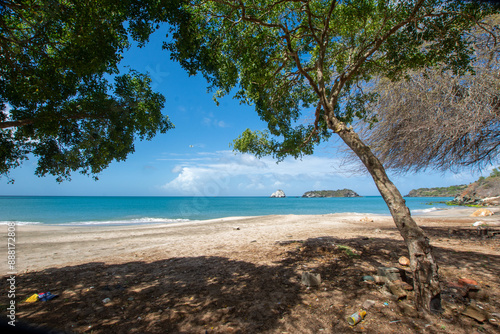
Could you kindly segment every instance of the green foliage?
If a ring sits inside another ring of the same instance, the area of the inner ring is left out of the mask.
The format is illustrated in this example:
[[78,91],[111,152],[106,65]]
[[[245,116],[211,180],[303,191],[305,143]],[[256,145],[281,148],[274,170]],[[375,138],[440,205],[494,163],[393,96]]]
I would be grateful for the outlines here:
[[489,176],[488,177],[484,177],[482,176],[475,182],[479,185],[486,189],[490,187],[494,187],[494,185],[492,184],[496,183],[497,179],[500,178],[500,170],[499,172],[498,168],[493,168]]
[[336,247],[340,250],[344,251],[346,254],[347,255],[352,258],[358,258],[361,256],[355,252],[351,247],[343,245],[339,245]]
[[279,161],[288,155],[296,157],[313,152],[314,146],[329,139],[333,132],[360,119],[372,122],[365,108],[368,102],[378,99],[376,95],[366,93],[364,88],[376,77],[383,76],[395,79],[404,76],[408,70],[441,63],[456,72],[469,70],[471,47],[462,35],[484,16],[494,11],[494,7],[484,4],[460,1],[391,1],[379,0],[322,1],[318,0],[304,1],[285,0],[239,1],[190,0],[185,7],[194,19],[184,28],[193,33],[187,38],[178,38],[164,45],[171,51],[171,56],[192,74],[199,72],[207,79],[216,99],[231,93],[242,103],[253,105],[262,120],[267,123],[267,130],[262,132],[245,131],[234,143],[235,150],[258,155],[274,155]]
[[485,207],[484,205],[472,204],[468,204],[458,203],[453,201],[449,201],[445,203],[447,204],[445,205],[452,206],[464,206],[477,208],[481,208]]
[[490,176],[488,176],[492,178],[496,177],[500,177],[500,170],[496,169],[498,168],[493,168],[491,174],[490,172]]
[[467,185],[457,185],[453,186],[445,187],[423,188],[420,188],[411,190],[407,196],[410,197],[455,197],[467,188]]
[[[98,174],[114,160],[124,160],[134,149],[134,138],[150,139],[158,132],[163,133],[173,127],[167,116],[162,115],[161,111],[164,105],[164,97],[152,91],[150,77],[133,71],[118,76],[118,65],[123,51],[130,46],[129,35],[142,46],[159,22],[171,19],[179,5],[178,1],[163,1],[105,0],[101,1],[73,0],[29,1],[25,0],[15,1],[1,1],[0,14],[0,175],[8,176],[9,170],[18,166],[30,154],[34,154],[38,159],[37,175],[53,174],[60,180],[70,177],[71,172],[78,171],[84,174]],[[109,84],[106,78],[114,76],[114,84]]]

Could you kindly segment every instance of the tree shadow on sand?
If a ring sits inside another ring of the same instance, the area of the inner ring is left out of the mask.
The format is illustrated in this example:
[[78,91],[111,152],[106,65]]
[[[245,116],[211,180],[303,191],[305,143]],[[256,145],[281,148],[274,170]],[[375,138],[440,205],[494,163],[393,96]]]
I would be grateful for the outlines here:
[[[360,308],[364,300],[371,299],[377,301],[376,307],[368,312],[368,322],[362,326],[371,333],[384,333],[389,332],[412,333],[421,331],[431,333],[441,333],[443,328],[447,328],[448,332],[461,333],[469,333],[477,329],[488,333],[498,332],[498,326],[487,324],[480,324],[473,320],[460,314],[472,300],[466,299],[460,301],[454,300],[452,307],[435,319],[430,319],[413,308],[413,297],[410,291],[406,301],[397,301],[383,288],[362,280],[363,276],[377,274],[377,267],[399,267],[403,277],[408,283],[413,284],[412,274],[409,268],[398,264],[399,256],[408,256],[408,251],[403,241],[389,238],[370,238],[362,236],[347,239],[325,236],[294,242],[295,247],[287,251],[287,257],[280,262],[285,266],[296,266],[307,265],[308,269],[320,274],[324,281],[321,288],[330,291],[341,291],[328,300],[328,292],[323,293],[327,304],[343,306],[330,314],[333,332],[345,332],[354,330],[345,325],[345,317]],[[500,284],[500,255],[484,253],[482,247],[494,246],[498,247],[498,239],[486,239],[478,235],[475,230],[449,233],[448,229],[434,229],[425,232],[434,238],[445,237],[457,240],[467,239],[478,245],[477,251],[467,251],[451,247],[441,247],[433,246],[435,256],[441,269],[442,296],[450,303],[448,282],[455,282],[464,277],[479,280],[483,293],[481,299],[473,301],[481,303],[491,312],[500,309],[500,297],[498,288]],[[389,307],[382,306],[385,301],[389,302]],[[369,324],[374,317],[378,320]],[[443,323],[438,325],[439,320]],[[428,325],[433,322],[433,326]]]
[[291,269],[277,266],[261,266],[220,257],[195,257],[191,258],[175,258],[150,263],[132,262],[116,265],[108,265],[101,263],[92,263],[23,274],[18,277],[18,296],[25,297],[45,289],[61,296],[48,302],[20,303],[17,316],[24,321],[66,331],[101,333],[205,333],[205,330],[217,332],[243,329],[247,332],[257,333],[274,328],[289,309],[300,302],[299,283]]
[[[275,250],[264,265],[214,256],[173,258],[152,262],[137,261],[120,264],[91,263],[20,274],[16,279],[17,317],[23,321],[69,332],[102,333],[298,333],[343,333],[352,331],[345,319],[359,308],[366,299],[377,301],[361,325],[354,328],[372,333],[412,333],[416,332],[441,333],[440,326],[445,326],[450,333],[469,333],[478,326],[472,319],[448,313],[446,323],[432,320],[432,325],[402,303],[395,301],[379,286],[361,281],[363,276],[376,274],[376,268],[383,266],[398,266],[398,257],[408,253],[402,239],[380,237],[357,237],[345,239],[328,236],[301,240],[289,240],[275,244]],[[484,281],[483,287],[489,294],[488,304],[494,309],[500,309],[498,292],[500,265],[500,256],[478,251],[465,251],[460,249],[434,246],[435,255],[443,271],[443,283],[457,280],[462,273]],[[323,281],[320,288],[307,288],[300,283],[300,274],[305,271],[320,273]],[[47,302],[25,303],[20,302],[34,293],[47,291],[58,294],[59,298]],[[480,245],[482,240],[470,240],[470,236],[435,229],[426,231],[433,238],[464,238]],[[0,304],[7,305],[8,301],[5,294],[0,297]],[[1,280],[0,288],[6,290],[6,280]],[[482,329],[491,330],[486,323]],[[408,272],[410,280],[409,268],[401,268]]]

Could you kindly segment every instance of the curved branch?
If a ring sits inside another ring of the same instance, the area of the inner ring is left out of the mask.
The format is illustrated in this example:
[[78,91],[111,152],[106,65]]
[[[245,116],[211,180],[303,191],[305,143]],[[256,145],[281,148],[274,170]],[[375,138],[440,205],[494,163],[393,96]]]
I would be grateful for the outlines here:
[[10,121],[0,122],[0,129],[4,129],[8,128],[19,127],[34,124],[34,120],[32,119],[27,119],[29,120],[24,120]]
[[[37,120],[35,119],[23,119],[25,120],[8,121],[0,122],[0,129],[5,129],[9,128],[20,127],[35,124]],[[90,119],[94,120],[99,119],[107,119],[107,117],[104,117],[95,115],[80,114],[59,118],[60,121],[69,120],[77,120]]]

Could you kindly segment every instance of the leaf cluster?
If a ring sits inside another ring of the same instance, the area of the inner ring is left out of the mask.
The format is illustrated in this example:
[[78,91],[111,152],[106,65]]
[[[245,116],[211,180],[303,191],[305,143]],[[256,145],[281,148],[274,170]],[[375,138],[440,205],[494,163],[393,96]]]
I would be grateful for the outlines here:
[[[173,127],[168,118],[161,113],[164,103],[164,97],[150,90],[151,79],[134,71],[118,77],[118,65],[123,53],[130,45],[129,37],[143,45],[160,22],[167,21],[179,6],[179,2],[150,0],[142,1],[126,0],[122,1],[110,0],[95,1],[79,0],[23,0],[19,1],[1,0],[0,5],[0,111],[0,175],[8,175],[9,170],[18,166],[31,153],[38,157],[37,175],[54,174],[61,181],[77,170],[84,174],[96,174],[103,170],[113,160],[124,160],[128,154],[134,151],[134,138],[151,139],[156,132],[164,132]],[[108,83],[107,78],[115,76],[114,84]]]
[[287,155],[296,157],[313,152],[314,146],[326,140],[339,128],[339,124],[349,124],[360,120],[375,121],[365,106],[378,98],[367,90],[373,79],[381,75],[394,79],[404,77],[409,70],[442,64],[458,74],[468,70],[472,51],[469,41],[463,38],[464,32],[470,30],[481,18],[495,10],[491,5],[459,1],[415,0],[394,1],[384,0],[348,0],[344,1],[306,0],[263,0],[259,1],[191,0],[185,7],[192,19],[187,25],[190,35],[189,39],[179,38],[166,44],[173,58],[192,74],[200,72],[205,76],[216,99],[231,93],[242,103],[253,105],[258,114],[269,126],[264,132],[245,131],[234,143],[234,149],[259,155],[273,155],[279,159]]

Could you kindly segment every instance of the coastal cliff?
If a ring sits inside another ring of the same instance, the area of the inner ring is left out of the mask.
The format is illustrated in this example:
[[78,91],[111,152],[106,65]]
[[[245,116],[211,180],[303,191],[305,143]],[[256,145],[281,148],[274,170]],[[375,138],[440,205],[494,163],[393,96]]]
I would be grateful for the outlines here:
[[476,181],[468,185],[462,185],[446,187],[426,188],[412,189],[406,197],[455,197],[449,204],[460,205],[500,205],[500,171],[495,168],[488,177],[481,177]]
[[470,184],[468,186],[465,190],[455,196],[455,197],[451,202],[451,204],[464,205],[500,205],[500,171],[494,168],[489,177],[480,177],[477,181]]
[[343,189],[339,190],[327,190],[313,191],[309,191],[303,194],[302,197],[310,198],[329,197],[361,197],[357,193],[352,190],[348,189]]

